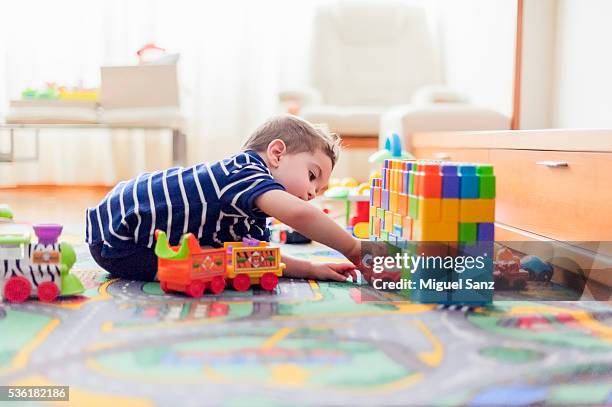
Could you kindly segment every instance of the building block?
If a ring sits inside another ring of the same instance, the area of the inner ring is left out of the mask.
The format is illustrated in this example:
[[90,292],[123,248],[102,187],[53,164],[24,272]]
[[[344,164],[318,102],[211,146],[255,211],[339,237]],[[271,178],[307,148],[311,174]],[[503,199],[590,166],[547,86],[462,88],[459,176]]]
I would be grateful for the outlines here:
[[375,218],[374,220],[373,235],[379,238],[381,233],[381,219],[379,218]]
[[380,187],[372,187],[372,198],[371,205],[372,205],[376,207],[381,207],[382,205],[382,191]]
[[475,242],[477,239],[477,228],[476,223],[459,223],[458,230],[458,240],[461,242]]
[[412,218],[408,217],[409,216],[404,216],[402,219],[402,238],[408,240],[412,240],[412,225],[413,221]]
[[397,225],[394,225],[393,230],[393,234],[399,238],[400,239],[401,239],[402,233],[402,227]]
[[495,221],[495,200],[491,199],[461,199],[459,202],[459,221],[462,222],[490,223]]
[[389,210],[389,190],[385,189],[384,188],[381,192],[381,208],[385,210]]
[[458,169],[457,165],[445,164],[441,166],[442,182],[442,198],[460,198],[460,178],[458,174]]
[[476,174],[476,167],[473,165],[459,165],[458,170],[460,177],[460,198],[465,199],[474,199],[478,198],[479,190],[479,182],[478,177]]
[[376,211],[376,217],[382,220],[383,219],[384,219],[385,214],[385,210],[381,208],[377,208]]
[[417,219],[424,221],[440,221],[441,215],[441,198],[422,198],[418,197],[418,215]]
[[390,190],[389,210],[390,211],[394,213],[398,212],[398,192],[393,190],[391,192]]
[[415,179],[417,191],[416,195],[426,198],[441,198],[442,179],[440,172],[440,165],[433,163],[424,163],[419,166],[419,172],[415,174]]
[[418,197],[413,195],[409,195],[409,199],[408,216],[409,216],[414,219],[418,219],[418,206],[419,202],[418,201]]
[[412,168],[409,172],[409,194],[416,195],[417,193],[415,186],[415,175],[418,171],[418,164],[414,163],[412,166]]
[[447,222],[459,222],[459,208],[460,200],[452,198],[443,198],[439,201],[441,201],[441,213],[440,220]]
[[457,241],[458,237],[458,228],[456,222],[425,221],[419,220],[413,220],[412,231],[412,241],[436,241],[440,242],[453,241]]
[[479,198],[490,199],[494,199],[496,196],[496,179],[493,173],[493,167],[490,165],[479,165],[476,170],[479,180]]
[[480,242],[485,241],[489,242],[493,242],[494,240],[494,223],[479,223],[477,226],[477,240]]
[[397,213],[396,212],[393,216],[393,224],[397,226],[402,226],[402,216]]
[[389,237],[389,235],[387,231],[381,230],[380,235],[380,240],[383,241],[388,241]]
[[369,215],[371,217],[375,217],[377,213],[377,207],[373,206],[370,206]]
[[407,216],[408,214],[408,195],[404,193],[400,193],[398,196],[398,213],[402,216]]
[[389,233],[393,231],[393,213],[389,211],[385,211],[384,224],[384,231],[388,232]]

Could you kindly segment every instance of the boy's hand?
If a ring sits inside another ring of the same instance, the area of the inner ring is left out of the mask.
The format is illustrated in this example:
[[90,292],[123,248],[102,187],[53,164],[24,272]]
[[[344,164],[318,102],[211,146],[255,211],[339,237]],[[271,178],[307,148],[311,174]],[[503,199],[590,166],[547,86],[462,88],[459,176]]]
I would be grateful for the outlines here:
[[354,265],[346,263],[312,263],[309,278],[320,280],[329,280],[345,282],[349,276],[352,277],[353,284],[357,282],[357,275]]

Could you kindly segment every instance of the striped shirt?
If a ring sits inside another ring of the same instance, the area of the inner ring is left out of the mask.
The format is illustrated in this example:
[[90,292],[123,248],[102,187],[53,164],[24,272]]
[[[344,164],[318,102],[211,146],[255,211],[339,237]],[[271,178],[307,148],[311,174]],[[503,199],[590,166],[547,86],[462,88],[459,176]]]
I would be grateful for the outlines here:
[[171,245],[178,244],[183,233],[193,233],[202,245],[217,247],[228,241],[238,241],[245,237],[268,241],[270,233],[266,225],[266,215],[254,205],[255,199],[265,192],[277,189],[284,190],[283,186],[275,181],[263,159],[255,151],[246,151],[217,162],[200,164],[188,168],[176,167],[157,172],[144,173],[132,180],[119,182],[96,207],[87,209],[86,220],[86,242],[90,244],[103,243],[102,255],[106,257],[121,257],[129,255],[139,246],[155,247],[154,231],[159,228],[167,233]]

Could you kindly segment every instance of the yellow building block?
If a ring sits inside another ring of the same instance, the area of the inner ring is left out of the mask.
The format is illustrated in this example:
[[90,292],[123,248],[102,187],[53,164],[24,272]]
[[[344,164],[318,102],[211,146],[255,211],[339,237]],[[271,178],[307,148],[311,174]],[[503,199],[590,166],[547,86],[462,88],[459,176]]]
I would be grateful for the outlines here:
[[399,195],[397,191],[391,191],[389,197],[389,210],[394,213],[398,213],[398,195]]
[[418,220],[427,222],[436,221],[440,221],[441,217],[441,198],[418,198]]
[[463,223],[490,223],[495,221],[495,199],[461,199],[459,203],[459,221]]
[[458,222],[429,221],[413,220],[412,225],[412,241],[436,241],[443,242],[452,241],[450,242],[457,241],[458,237]]
[[377,208],[374,206],[370,206],[369,212],[369,216],[373,216],[375,217],[377,213]]
[[448,221],[449,222],[459,222],[459,199],[455,199],[443,198],[441,201],[441,215],[440,220],[444,222]]
[[393,213],[389,211],[385,211],[384,227],[383,230],[390,233],[393,231]]

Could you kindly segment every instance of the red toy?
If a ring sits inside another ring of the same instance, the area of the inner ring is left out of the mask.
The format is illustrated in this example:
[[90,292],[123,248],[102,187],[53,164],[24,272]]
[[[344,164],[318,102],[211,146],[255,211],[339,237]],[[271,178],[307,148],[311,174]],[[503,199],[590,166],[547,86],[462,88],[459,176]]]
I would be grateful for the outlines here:
[[219,294],[224,291],[227,279],[236,291],[247,291],[252,284],[259,284],[261,288],[267,291],[273,291],[278,283],[278,279],[282,274],[285,264],[280,262],[280,248],[268,247],[268,243],[252,239],[245,239],[241,242],[226,242],[223,248],[213,249],[202,249],[194,235],[190,233],[183,236],[178,247],[169,247],[165,232],[157,230],[155,253],[158,257],[158,277],[160,281],[160,286],[164,292],[176,291],[185,293],[192,297],[201,297],[207,289],[214,294]]

